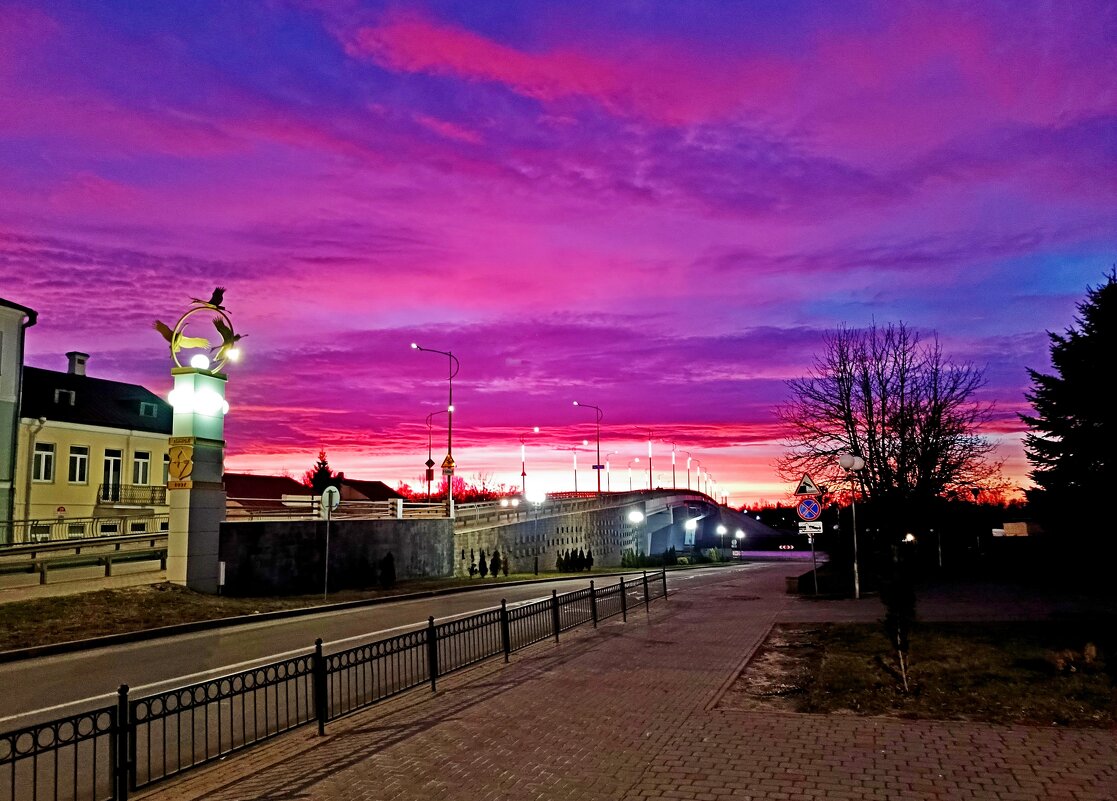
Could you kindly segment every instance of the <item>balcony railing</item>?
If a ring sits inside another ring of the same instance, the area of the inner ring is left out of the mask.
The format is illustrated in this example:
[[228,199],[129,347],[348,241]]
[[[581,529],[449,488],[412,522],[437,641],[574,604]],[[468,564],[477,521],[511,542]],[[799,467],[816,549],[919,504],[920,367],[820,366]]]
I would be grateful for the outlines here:
[[109,504],[131,506],[162,506],[167,504],[165,486],[111,484],[99,484],[97,504]]

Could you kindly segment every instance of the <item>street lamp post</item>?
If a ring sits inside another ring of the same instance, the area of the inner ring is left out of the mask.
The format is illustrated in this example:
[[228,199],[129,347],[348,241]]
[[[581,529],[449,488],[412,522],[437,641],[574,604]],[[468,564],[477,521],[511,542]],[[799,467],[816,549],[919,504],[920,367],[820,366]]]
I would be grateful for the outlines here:
[[691,488],[690,475],[691,462],[693,461],[692,453],[684,451],[687,455],[687,461],[686,465],[687,469],[687,488],[688,492]]
[[652,432],[649,428],[648,433],[648,488],[650,492],[653,488],[652,459]]
[[675,442],[672,442],[671,460],[672,468],[672,490],[676,490],[676,452],[677,446]]
[[632,491],[633,488],[632,483],[632,465],[640,461],[639,456],[628,462],[628,475],[629,491]]
[[522,433],[519,438],[521,443],[521,464],[522,492],[526,497],[526,437],[528,433],[539,433],[540,430],[538,426],[534,426],[531,432]]
[[426,423],[428,427],[428,459],[426,462],[426,470],[425,474],[427,485],[427,502],[430,503],[431,499],[431,483],[433,476],[433,468],[435,463],[432,457],[432,420],[435,415],[447,413],[447,410],[438,410],[428,414],[426,418]]
[[853,554],[853,570],[855,599],[860,599],[859,571],[857,543],[856,509],[855,500],[856,493],[855,474],[864,468],[865,463],[862,457],[843,452],[839,457],[839,465],[845,470],[851,485],[851,511]]
[[727,528],[722,524],[718,524],[716,531],[719,536],[719,550],[724,550],[724,539],[727,532]]
[[607,493],[611,493],[611,481],[610,458],[611,456],[619,453],[619,451],[613,451],[606,455],[605,462],[605,468],[607,484],[606,491]]
[[452,420],[454,408],[452,394],[452,379],[457,375],[460,365],[457,358],[449,351],[444,351],[423,347],[412,341],[411,348],[421,352],[429,352],[447,356],[449,369],[448,375],[449,385],[449,393],[446,411],[448,416],[447,457],[445,462],[450,465],[443,470],[448,470],[447,477],[447,508],[449,517],[454,517],[454,512],[452,490],[452,485],[454,466],[452,455]]
[[597,474],[597,495],[601,496],[601,473],[603,466],[601,462],[600,441],[600,423],[603,417],[603,413],[600,408],[591,404],[585,404],[575,400],[572,405],[576,406],[594,409],[596,414],[595,424],[596,428],[596,461],[594,465],[594,469]]

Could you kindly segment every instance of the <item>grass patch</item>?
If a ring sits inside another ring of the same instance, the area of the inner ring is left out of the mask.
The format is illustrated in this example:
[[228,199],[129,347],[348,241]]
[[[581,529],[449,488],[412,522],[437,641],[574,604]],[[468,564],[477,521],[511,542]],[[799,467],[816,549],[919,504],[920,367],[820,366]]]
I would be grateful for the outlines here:
[[[913,630],[910,655],[913,690],[905,695],[893,667],[893,655],[880,625],[813,625],[819,654],[814,679],[805,687],[798,704],[799,711],[828,713],[851,712],[858,714],[1041,725],[1112,727],[1117,724],[1117,655],[1112,648],[1116,621],[1111,619],[1088,622],[1049,622],[954,624],[920,624]],[[1097,648],[1096,658],[1088,663],[1082,656],[1088,642]]]
[[492,586],[519,580],[593,574],[550,574],[543,576],[525,573],[482,579],[453,578],[401,581],[391,590],[348,590],[331,593],[325,603],[321,594],[289,597],[241,598],[203,594],[169,583],[118,589],[109,589],[71,595],[0,604],[0,651],[57,643],[199,621],[219,619],[279,610],[306,608],[342,602],[464,586]]

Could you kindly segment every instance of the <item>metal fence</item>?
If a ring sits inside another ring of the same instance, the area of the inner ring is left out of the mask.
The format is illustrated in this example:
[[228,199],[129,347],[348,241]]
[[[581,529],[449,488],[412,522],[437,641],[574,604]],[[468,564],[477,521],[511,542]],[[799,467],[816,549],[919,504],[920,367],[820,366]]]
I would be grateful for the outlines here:
[[630,593],[647,606],[653,598],[667,596],[666,572],[601,588],[591,587],[510,608],[504,600],[499,608],[440,623],[431,618],[423,628],[325,655],[320,639],[308,653],[218,678],[132,699],[126,685],[119,687],[117,704],[0,734],[0,801],[126,801],[130,793],[304,725],[316,722],[321,734],[330,721],[424,684],[436,689],[438,678],[476,663],[521,649],[578,626],[620,614],[627,616]]

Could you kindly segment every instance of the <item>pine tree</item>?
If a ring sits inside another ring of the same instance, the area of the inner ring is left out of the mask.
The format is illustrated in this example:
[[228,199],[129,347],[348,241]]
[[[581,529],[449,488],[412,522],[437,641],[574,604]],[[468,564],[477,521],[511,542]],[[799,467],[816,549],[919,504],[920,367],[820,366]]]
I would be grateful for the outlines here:
[[304,474],[303,484],[311,489],[314,495],[320,495],[328,486],[338,486],[338,475],[330,469],[325,450],[320,450],[317,460],[312,468]]
[[485,552],[482,548],[479,553],[479,567],[480,575],[482,579],[486,577],[489,569]]
[[490,561],[489,572],[495,578],[499,577],[501,566],[501,557],[498,550],[494,550]]
[[1096,545],[1109,545],[1110,536],[1096,520],[1099,501],[1110,496],[1117,484],[1117,425],[1111,393],[1102,388],[1103,377],[1111,370],[1117,346],[1117,269],[1113,269],[1102,286],[1088,289],[1086,300],[1079,304],[1075,327],[1068,328],[1064,334],[1048,332],[1053,375],[1028,369],[1034,387],[1026,396],[1036,413],[1020,417],[1031,430],[1023,440],[1032,469],[1030,476],[1037,487],[1026,492],[1034,514],[1048,532],[1079,543],[1091,538]]

